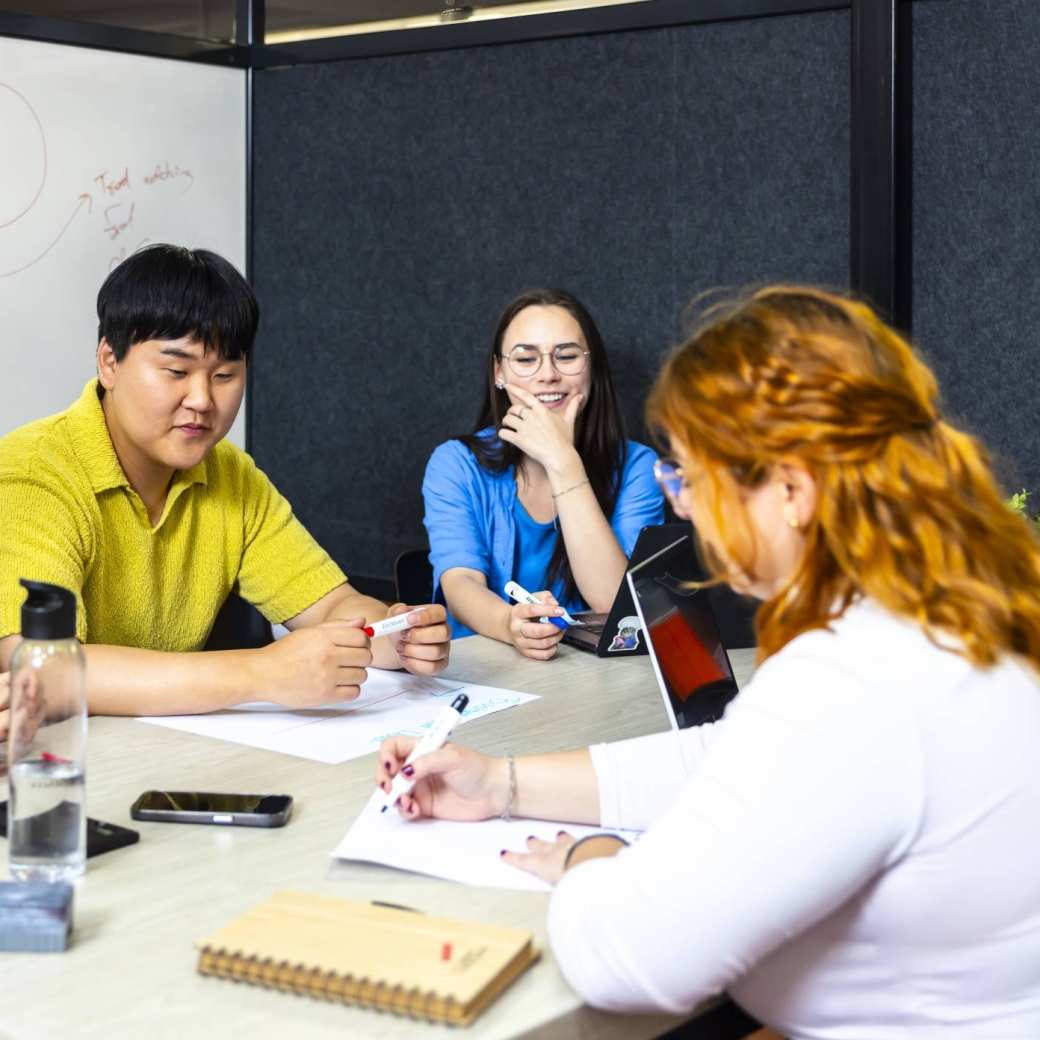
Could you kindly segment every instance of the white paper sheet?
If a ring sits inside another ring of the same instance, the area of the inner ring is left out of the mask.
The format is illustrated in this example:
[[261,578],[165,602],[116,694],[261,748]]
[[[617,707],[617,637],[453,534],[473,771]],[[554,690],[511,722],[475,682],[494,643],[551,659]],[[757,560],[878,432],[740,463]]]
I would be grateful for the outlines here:
[[[332,854],[334,858],[376,863],[477,886],[540,891],[547,891],[552,887],[540,879],[506,863],[500,857],[500,850],[525,851],[527,836],[532,835],[553,842],[558,832],[563,829],[576,838],[601,831],[598,827],[528,819],[506,821],[499,819],[465,823],[437,820],[406,821],[393,809],[381,813],[384,795],[377,790]],[[637,832],[614,830],[628,841],[636,840]]]
[[460,692],[468,695],[469,703],[459,724],[537,699],[534,694],[371,669],[357,700],[292,711],[268,702],[244,704],[232,709],[194,716],[142,717],[138,721],[332,764],[336,764],[377,751],[382,739],[395,734],[424,735],[443,703],[450,703]]

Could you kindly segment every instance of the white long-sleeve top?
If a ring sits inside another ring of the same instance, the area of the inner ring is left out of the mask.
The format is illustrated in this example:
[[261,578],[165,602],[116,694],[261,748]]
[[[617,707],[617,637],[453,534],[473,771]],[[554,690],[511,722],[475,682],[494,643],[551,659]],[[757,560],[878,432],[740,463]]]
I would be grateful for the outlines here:
[[613,1010],[684,1012],[724,988],[747,1010],[789,1037],[818,1040],[894,1040],[898,1038],[1040,1038],[1040,682],[1031,667],[1011,659],[984,671],[930,641],[920,628],[861,600],[827,631],[806,632],[764,663],[718,724],[592,748],[604,827],[647,828],[640,841],[613,858],[589,861],[566,873],[551,900],[548,932],[564,976],[588,1003]]

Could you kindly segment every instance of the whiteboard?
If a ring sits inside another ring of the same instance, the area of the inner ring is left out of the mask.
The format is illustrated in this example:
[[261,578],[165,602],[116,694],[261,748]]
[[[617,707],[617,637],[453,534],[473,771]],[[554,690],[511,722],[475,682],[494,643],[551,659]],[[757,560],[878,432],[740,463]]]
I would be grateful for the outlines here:
[[[97,337],[96,296],[102,281],[120,260],[144,244],[162,242],[214,250],[244,272],[246,255],[246,72],[239,70],[0,37],[0,436],[23,423],[67,408],[94,372]],[[229,437],[244,444],[244,406]]]

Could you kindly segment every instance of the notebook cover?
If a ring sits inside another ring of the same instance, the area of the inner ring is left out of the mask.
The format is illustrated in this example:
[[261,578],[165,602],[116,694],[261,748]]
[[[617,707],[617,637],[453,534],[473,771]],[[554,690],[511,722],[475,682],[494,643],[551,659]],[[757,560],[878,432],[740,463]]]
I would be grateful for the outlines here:
[[467,1024],[538,957],[529,931],[442,918],[404,910],[309,894],[282,892],[255,907],[200,943],[199,972],[453,1024]]

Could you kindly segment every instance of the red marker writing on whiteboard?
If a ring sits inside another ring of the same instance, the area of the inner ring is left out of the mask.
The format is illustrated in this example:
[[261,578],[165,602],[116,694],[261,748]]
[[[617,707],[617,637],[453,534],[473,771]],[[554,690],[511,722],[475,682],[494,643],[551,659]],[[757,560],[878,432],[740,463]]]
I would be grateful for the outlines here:
[[362,630],[371,639],[400,631],[415,626],[418,622],[413,620],[414,612],[407,612],[364,626]]

